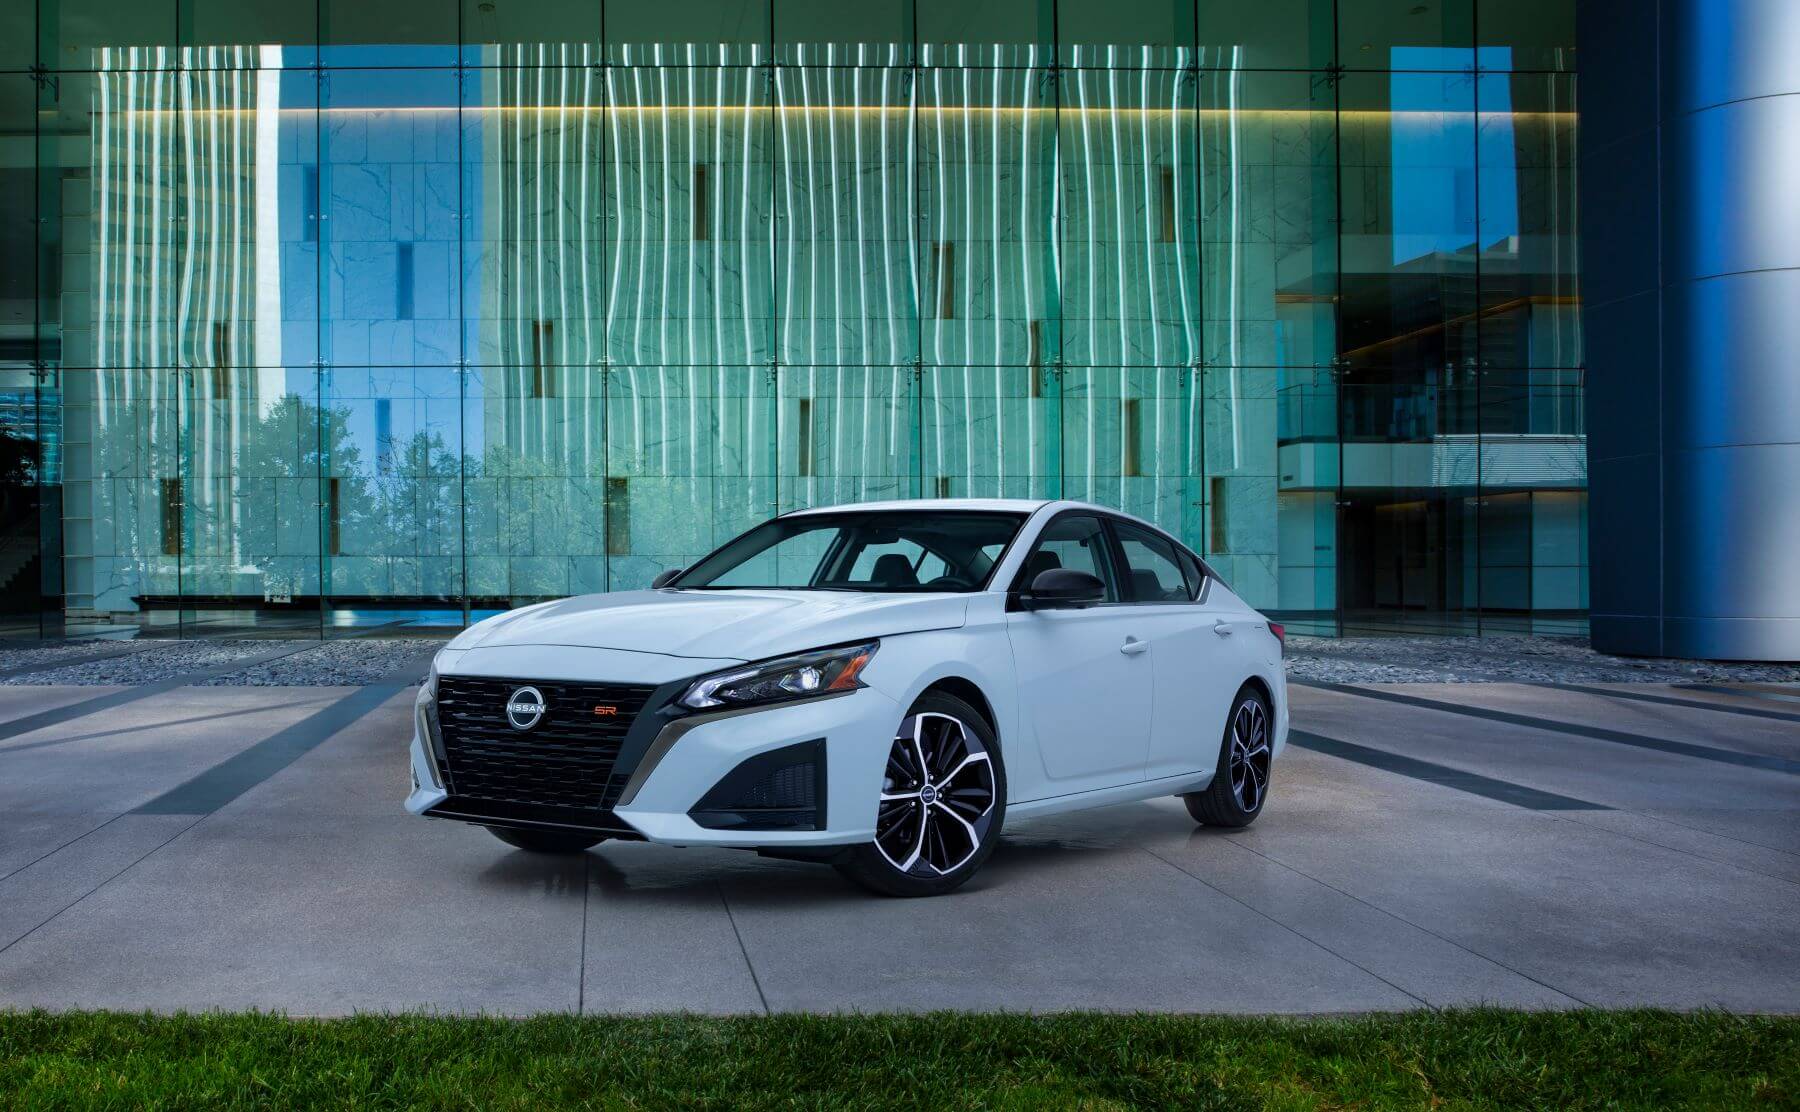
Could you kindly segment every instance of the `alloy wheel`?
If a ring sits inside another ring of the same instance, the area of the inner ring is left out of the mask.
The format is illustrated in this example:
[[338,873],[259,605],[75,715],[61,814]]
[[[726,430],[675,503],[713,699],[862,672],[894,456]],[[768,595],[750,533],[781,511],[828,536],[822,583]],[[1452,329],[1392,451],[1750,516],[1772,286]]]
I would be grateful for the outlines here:
[[961,719],[935,711],[910,714],[900,725],[889,754],[878,811],[875,844],[888,863],[902,873],[928,877],[949,874],[973,858],[986,839],[992,822],[996,794],[993,766],[982,741]]
[[1245,813],[1254,813],[1263,801],[1269,777],[1271,754],[1269,744],[1267,714],[1259,700],[1247,697],[1240,705],[1233,721],[1229,763],[1230,782],[1234,797]]

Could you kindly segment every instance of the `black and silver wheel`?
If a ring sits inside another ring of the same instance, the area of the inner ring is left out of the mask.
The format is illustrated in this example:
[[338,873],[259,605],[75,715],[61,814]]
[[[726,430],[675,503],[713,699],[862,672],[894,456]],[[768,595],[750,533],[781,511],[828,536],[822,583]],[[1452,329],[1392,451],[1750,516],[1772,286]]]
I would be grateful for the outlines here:
[[495,827],[488,827],[489,832],[506,844],[528,852],[544,854],[573,854],[581,852],[605,840],[605,835],[588,833],[575,830],[536,829]]
[[921,697],[901,723],[890,748],[876,812],[876,838],[855,850],[840,869],[860,884],[883,894],[908,896],[944,894],[965,882],[991,853],[1000,831],[1005,809],[1005,775],[991,725],[968,704],[947,695],[931,693]]
[[1240,827],[1249,825],[1261,811],[1268,795],[1272,768],[1272,717],[1266,700],[1254,688],[1247,687],[1239,692],[1228,718],[1213,780],[1205,790],[1182,796],[1194,820],[1207,826]]

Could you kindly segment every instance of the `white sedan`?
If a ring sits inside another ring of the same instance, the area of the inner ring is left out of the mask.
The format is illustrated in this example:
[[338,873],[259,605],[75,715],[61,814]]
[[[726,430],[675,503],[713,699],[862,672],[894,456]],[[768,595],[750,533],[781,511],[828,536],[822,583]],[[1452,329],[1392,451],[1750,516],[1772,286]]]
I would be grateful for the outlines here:
[[860,504],[788,513],[749,530],[687,569],[664,572],[649,590],[582,596],[517,609],[472,625],[438,654],[415,707],[410,812],[482,825],[525,851],[574,854],[608,838],[751,848],[766,855],[829,862],[868,888],[895,895],[943,894],[967,880],[993,850],[1006,820],[1177,794],[1198,823],[1239,828],[1261,814],[1289,725],[1280,628],[1243,603],[1194,553],[1149,523],[1102,507],[1066,501],[941,500]]

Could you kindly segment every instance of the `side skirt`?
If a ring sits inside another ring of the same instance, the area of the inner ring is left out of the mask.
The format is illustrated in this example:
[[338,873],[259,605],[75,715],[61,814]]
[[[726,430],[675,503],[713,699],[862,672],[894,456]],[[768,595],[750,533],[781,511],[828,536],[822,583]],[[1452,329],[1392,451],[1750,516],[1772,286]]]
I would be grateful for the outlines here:
[[1133,802],[1203,790],[1212,781],[1213,771],[1200,772],[1136,782],[1118,786],[1022,802],[1008,802],[1007,818],[1045,815],[1128,802]]

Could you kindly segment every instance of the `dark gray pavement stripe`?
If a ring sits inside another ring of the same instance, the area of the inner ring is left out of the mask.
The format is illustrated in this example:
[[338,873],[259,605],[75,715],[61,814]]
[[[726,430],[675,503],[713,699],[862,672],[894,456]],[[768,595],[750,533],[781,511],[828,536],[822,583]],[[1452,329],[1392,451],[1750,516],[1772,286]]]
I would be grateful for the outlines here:
[[1649,750],[1744,767],[1800,775],[1800,761],[1758,754],[1745,753],[1696,744],[1461,704],[1346,684],[1296,680],[1290,682],[1303,686],[1420,708],[1478,718],[1522,727],[1583,737]]
[[429,652],[395,669],[381,681],[356,690],[139,806],[131,813],[204,815],[218,810],[282,770],[415,683],[438,648],[434,645]]
[[0,723],[0,741],[49,726],[63,723],[196,683],[282,658],[316,646],[316,641],[255,653],[226,662],[128,688]]
[[1577,691],[1605,697],[1659,704],[1775,720],[1800,722],[1800,713],[1794,713],[1691,699],[1686,699],[1644,692],[1566,683],[1541,683],[1532,685],[1548,689]]
[[1683,684],[1682,689],[1740,696],[1800,704],[1800,693],[1772,690],[1766,687],[1713,685],[1709,684]]
[[154,646],[143,644],[127,648],[43,661],[0,671],[0,680],[69,667],[73,667],[131,655],[150,650]]
[[1502,802],[1534,810],[1555,811],[1613,809],[1604,805],[1544,791],[1459,769],[1297,729],[1290,729],[1289,741],[1301,748]]

